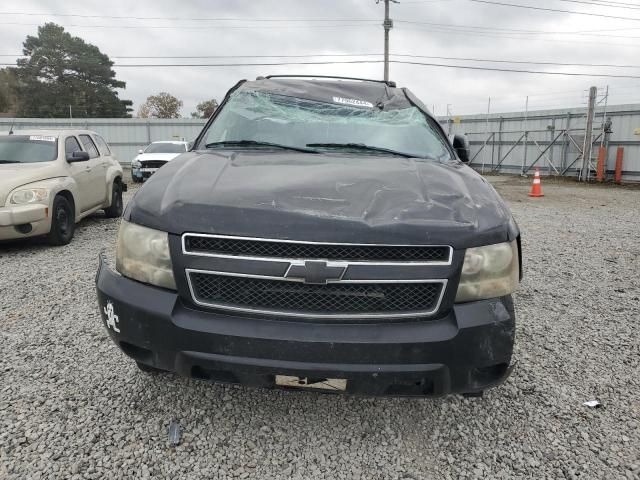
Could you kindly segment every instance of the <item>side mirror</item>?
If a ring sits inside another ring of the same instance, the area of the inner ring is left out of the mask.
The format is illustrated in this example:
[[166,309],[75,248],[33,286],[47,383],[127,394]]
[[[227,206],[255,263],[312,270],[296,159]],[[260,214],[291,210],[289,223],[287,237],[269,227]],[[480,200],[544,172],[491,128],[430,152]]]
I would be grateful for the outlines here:
[[459,159],[465,164],[469,163],[470,159],[470,152],[469,143],[466,137],[463,135],[456,134],[453,139],[453,146],[457,154]]
[[67,162],[70,163],[80,162],[87,161],[90,159],[89,153],[85,151],[76,151],[69,155],[67,157]]
[[138,152],[139,154],[143,154],[144,153],[142,149],[141,148]]

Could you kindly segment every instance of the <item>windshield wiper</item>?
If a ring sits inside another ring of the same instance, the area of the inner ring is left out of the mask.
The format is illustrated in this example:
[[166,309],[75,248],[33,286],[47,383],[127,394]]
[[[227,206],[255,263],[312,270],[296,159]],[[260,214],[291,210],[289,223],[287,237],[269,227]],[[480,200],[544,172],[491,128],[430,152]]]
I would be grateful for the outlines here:
[[380,147],[372,146],[361,143],[312,143],[306,145],[309,147],[317,147],[353,149],[356,150],[364,150],[385,153],[400,156],[407,158],[422,158],[415,155],[410,154]]
[[12,160],[0,160],[0,164],[5,164],[20,163],[20,162]]
[[226,146],[230,147],[239,146],[261,146],[272,147],[302,152],[307,153],[320,153],[317,151],[312,149],[301,147],[291,146],[268,142],[249,140],[231,140],[229,141],[224,141],[209,143],[205,145],[206,148],[210,148],[218,146]]

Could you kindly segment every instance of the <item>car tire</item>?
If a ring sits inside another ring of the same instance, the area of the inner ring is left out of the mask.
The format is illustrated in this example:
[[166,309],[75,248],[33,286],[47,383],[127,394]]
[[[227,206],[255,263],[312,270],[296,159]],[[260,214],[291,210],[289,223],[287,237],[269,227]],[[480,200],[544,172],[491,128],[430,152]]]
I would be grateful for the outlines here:
[[57,194],[53,201],[51,229],[47,237],[48,244],[55,246],[67,245],[73,237],[75,229],[75,213],[74,208],[67,198]]
[[136,364],[139,370],[146,373],[155,374],[166,373],[166,371],[164,370],[153,367],[140,362],[136,361]]
[[107,218],[117,218],[121,216],[123,211],[122,186],[119,180],[115,180],[113,184],[112,189],[112,194],[111,203],[110,207],[104,209],[105,214]]

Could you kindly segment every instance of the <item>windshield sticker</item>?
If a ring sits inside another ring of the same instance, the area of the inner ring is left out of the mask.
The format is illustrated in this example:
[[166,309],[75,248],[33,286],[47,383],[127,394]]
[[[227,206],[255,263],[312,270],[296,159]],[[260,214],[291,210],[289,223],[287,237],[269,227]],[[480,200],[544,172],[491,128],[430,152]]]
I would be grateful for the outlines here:
[[333,102],[347,105],[365,107],[372,108],[375,106],[370,102],[366,101],[357,99],[352,99],[340,97],[335,97],[334,95],[333,100]]
[[43,136],[33,135],[29,137],[30,142],[31,141],[39,141],[54,142],[56,141],[56,137],[52,136]]

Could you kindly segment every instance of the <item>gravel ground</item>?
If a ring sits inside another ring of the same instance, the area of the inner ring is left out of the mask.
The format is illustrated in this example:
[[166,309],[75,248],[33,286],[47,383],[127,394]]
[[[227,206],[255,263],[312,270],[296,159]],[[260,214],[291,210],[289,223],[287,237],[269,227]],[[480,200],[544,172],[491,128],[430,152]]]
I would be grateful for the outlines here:
[[[640,190],[544,182],[545,198],[528,199],[529,182],[504,176],[490,179],[509,202],[524,234],[525,279],[516,296],[517,326],[516,369],[506,384],[478,399],[446,398],[433,400],[352,398],[215,385],[169,375],[153,376],[141,373],[108,339],[98,312],[93,285],[99,250],[113,248],[118,222],[96,215],[82,222],[70,246],[52,249],[40,242],[0,245],[0,479],[61,478],[330,478],[395,479],[457,478],[640,478],[640,214]],[[175,419],[183,427],[182,445],[171,447],[168,442],[168,424]],[[603,405],[595,410],[581,405],[594,398]]]

